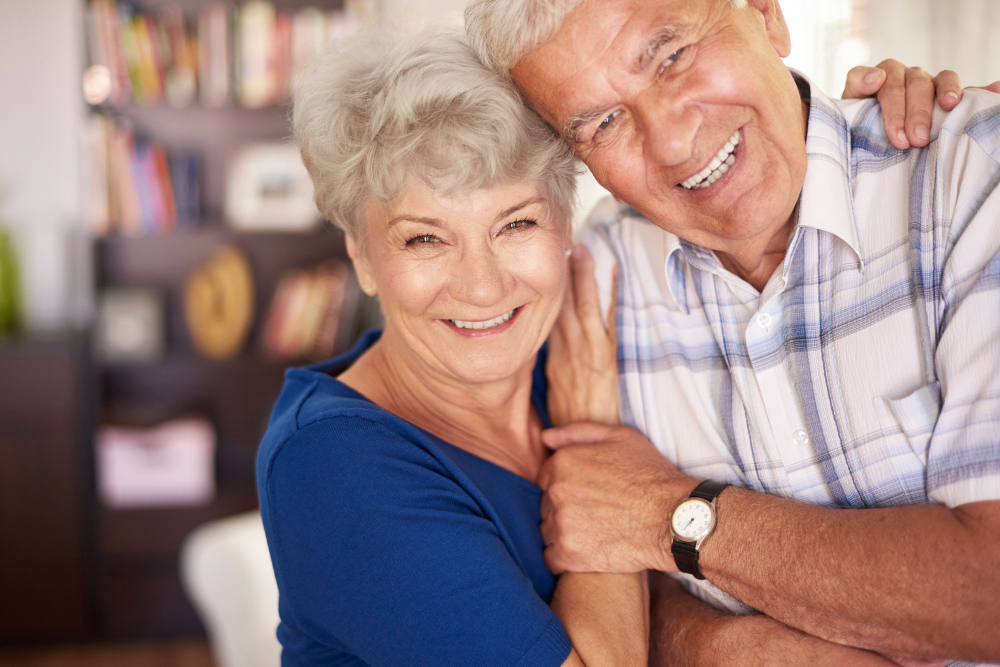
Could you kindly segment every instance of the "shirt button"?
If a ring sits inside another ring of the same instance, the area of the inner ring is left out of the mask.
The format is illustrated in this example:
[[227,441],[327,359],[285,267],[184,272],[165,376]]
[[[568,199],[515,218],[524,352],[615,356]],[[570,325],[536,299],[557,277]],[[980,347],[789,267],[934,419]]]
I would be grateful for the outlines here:
[[758,326],[766,331],[768,330],[771,324],[771,316],[766,313],[761,313],[756,316],[756,322]]
[[810,440],[808,433],[804,430],[795,430],[793,434],[794,443],[800,446],[805,447],[809,446]]

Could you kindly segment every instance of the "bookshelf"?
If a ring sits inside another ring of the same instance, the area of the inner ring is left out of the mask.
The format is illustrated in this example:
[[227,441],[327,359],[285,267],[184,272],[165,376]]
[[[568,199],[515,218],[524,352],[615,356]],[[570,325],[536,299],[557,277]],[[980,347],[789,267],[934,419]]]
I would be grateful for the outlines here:
[[[209,103],[199,95],[179,109],[163,101],[143,105],[134,100],[100,103],[93,108],[127,129],[135,139],[160,145],[167,156],[197,154],[199,162],[198,216],[166,225],[128,227],[115,220],[115,204],[110,204],[110,220],[93,241],[98,295],[105,289],[128,287],[153,288],[165,297],[165,351],[161,358],[140,362],[108,362],[93,358],[93,372],[97,389],[95,423],[145,427],[193,414],[210,420],[216,431],[215,472],[216,492],[212,502],[201,506],[111,509],[94,497],[92,586],[98,607],[96,637],[123,640],[195,636],[204,632],[180,585],[177,556],[184,537],[204,522],[256,508],[254,465],[257,448],[287,366],[305,362],[276,362],[262,350],[265,318],[282,277],[291,269],[312,267],[329,258],[347,259],[341,234],[325,228],[305,233],[236,231],[225,220],[227,165],[236,148],[253,141],[282,141],[290,137],[289,106],[283,96],[250,109],[240,103],[240,96],[233,92],[224,104]],[[183,304],[186,281],[221,245],[238,248],[249,261],[254,281],[254,314],[247,342],[237,356],[216,361],[199,355],[186,324]],[[206,0],[142,0],[131,4],[135,13],[157,16],[168,6],[179,7],[190,30],[213,3]],[[275,0],[277,12],[290,17],[311,7],[328,13],[345,9],[343,0]],[[344,312],[336,349],[343,349],[366,324],[355,312]],[[233,12],[246,5],[225,4],[233,25]],[[86,9],[105,0],[82,0]]]

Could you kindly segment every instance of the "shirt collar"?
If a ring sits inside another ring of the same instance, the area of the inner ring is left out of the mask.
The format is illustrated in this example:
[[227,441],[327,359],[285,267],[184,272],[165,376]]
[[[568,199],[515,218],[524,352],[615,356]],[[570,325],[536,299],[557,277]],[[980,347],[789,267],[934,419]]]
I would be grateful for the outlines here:
[[807,169],[799,201],[797,227],[808,227],[829,233],[847,244],[854,252],[863,271],[864,264],[853,206],[853,195],[851,183],[851,141],[849,123],[835,103],[800,73],[791,70],[794,77],[809,84],[810,102],[808,126],[806,139]]

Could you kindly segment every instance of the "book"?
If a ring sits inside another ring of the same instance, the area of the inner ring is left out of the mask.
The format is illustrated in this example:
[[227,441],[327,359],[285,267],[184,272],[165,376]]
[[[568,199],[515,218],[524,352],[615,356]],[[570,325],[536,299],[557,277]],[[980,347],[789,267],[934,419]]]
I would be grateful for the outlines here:
[[186,152],[170,155],[162,145],[156,142],[136,139],[130,124],[102,113],[92,115],[88,121],[85,142],[87,153],[86,209],[89,226],[96,237],[118,232],[128,235],[157,235],[169,233],[179,224],[193,224],[200,218],[200,159],[198,155]]

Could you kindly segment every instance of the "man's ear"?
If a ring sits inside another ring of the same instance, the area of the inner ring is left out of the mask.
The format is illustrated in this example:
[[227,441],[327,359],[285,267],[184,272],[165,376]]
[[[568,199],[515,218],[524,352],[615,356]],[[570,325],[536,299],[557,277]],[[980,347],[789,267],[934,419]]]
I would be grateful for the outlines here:
[[778,0],[748,0],[749,6],[758,11],[763,22],[771,44],[780,57],[785,58],[790,54],[791,44],[789,31],[779,4]]
[[352,261],[362,291],[369,296],[374,296],[377,292],[376,282],[370,264],[364,254],[360,252],[359,246],[353,236],[348,233],[345,237],[345,244],[348,255]]

